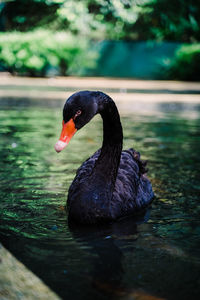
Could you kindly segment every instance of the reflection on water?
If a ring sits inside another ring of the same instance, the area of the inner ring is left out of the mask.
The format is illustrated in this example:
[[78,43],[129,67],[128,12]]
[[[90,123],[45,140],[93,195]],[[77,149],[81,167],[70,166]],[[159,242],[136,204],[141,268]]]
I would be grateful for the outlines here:
[[127,114],[123,113],[122,120],[124,131],[124,148],[133,147],[141,152],[143,159],[149,160],[149,174],[157,197],[150,212],[136,220],[129,219],[104,227],[84,227],[78,228],[68,225],[66,213],[64,208],[69,186],[79,165],[101,145],[102,135],[102,126],[101,119],[97,117],[76,135],[65,150],[58,155],[53,148],[61,129],[62,103],[54,101],[42,103],[23,100],[20,104],[16,101],[12,103],[8,101],[1,102],[0,119],[0,182],[1,186],[0,235],[3,244],[42,279],[64,299],[197,299],[200,291],[200,275],[199,242],[200,226],[199,215],[200,211],[199,196],[199,168],[200,129],[199,106],[195,105],[195,111],[187,106],[161,104],[156,106],[156,114],[143,115],[134,109]]

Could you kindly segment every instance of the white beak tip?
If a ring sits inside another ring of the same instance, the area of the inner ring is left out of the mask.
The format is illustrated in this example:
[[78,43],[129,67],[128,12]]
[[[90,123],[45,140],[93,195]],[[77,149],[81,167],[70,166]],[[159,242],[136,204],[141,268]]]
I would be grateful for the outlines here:
[[67,145],[67,143],[59,140],[55,145],[55,149],[57,153],[61,152]]

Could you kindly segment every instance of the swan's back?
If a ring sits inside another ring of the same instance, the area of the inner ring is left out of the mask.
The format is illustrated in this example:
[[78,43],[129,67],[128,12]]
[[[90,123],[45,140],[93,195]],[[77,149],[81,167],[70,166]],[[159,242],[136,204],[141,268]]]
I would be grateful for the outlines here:
[[143,162],[140,158],[140,154],[133,149],[122,151],[118,173],[116,180],[113,196],[111,203],[113,212],[116,217],[121,217],[133,214],[149,205],[152,200],[154,195],[153,193],[151,184],[145,174],[147,171],[145,167],[147,162]]
[[[153,195],[152,187],[150,182],[145,175],[145,164],[140,159],[140,154],[132,149],[122,151],[114,190],[110,204],[109,210],[111,219],[117,219],[117,218],[133,214],[145,207],[152,201]],[[96,162],[100,154],[100,148],[95,154],[85,161],[77,171],[76,175],[69,189],[68,198],[68,207],[70,208],[72,201],[76,201],[82,191],[81,192],[81,187],[88,184],[88,180],[92,172]],[[79,210],[81,209],[79,206]]]

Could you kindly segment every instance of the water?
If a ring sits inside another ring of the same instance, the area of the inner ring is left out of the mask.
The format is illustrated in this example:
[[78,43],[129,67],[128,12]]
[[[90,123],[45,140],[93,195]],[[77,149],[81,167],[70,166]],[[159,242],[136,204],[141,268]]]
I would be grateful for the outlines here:
[[101,146],[102,134],[102,123],[100,117],[95,117],[90,123],[74,136],[67,148],[57,155],[53,147],[59,136],[61,128],[62,102],[56,101],[47,101],[41,102],[26,100],[20,101],[1,101],[0,120],[0,183],[1,187],[0,234],[1,241],[15,256],[27,266],[64,299],[176,299],[198,299],[200,291],[200,225],[199,215],[200,209],[199,195],[200,185],[199,181],[200,117],[200,105],[160,104],[154,106],[150,114],[146,114],[144,110],[129,107],[128,114],[121,104],[124,133],[124,148],[133,147],[142,153],[142,158],[149,160],[149,174],[156,196],[151,209],[144,216],[140,216],[137,220],[129,219],[107,226],[74,228],[68,225],[66,212],[64,208],[67,196],[67,191],[77,169],[83,161]]

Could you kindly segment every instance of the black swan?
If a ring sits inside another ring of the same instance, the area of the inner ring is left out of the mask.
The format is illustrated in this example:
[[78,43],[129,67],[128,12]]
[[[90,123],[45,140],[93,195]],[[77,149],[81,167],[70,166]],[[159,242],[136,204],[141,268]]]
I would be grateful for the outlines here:
[[81,165],[69,189],[68,195],[67,206],[70,220],[81,223],[90,224],[110,222],[114,221],[122,217],[129,216],[141,211],[150,204],[154,196],[151,184],[145,175],[146,171],[145,167],[146,163],[140,160],[140,154],[132,149],[122,151],[123,133],[119,114],[116,106],[113,100],[107,95],[98,91],[82,91],[76,93],[69,97],[64,106],[63,113],[63,127],[59,141],[55,145],[55,149],[58,153],[63,150],[77,130],[81,129],[85,125],[99,112],[103,120],[103,146]]

